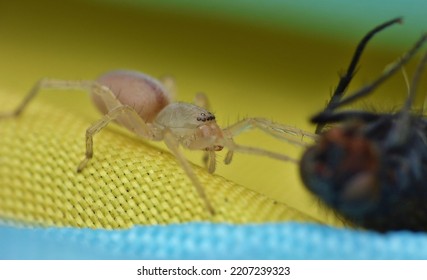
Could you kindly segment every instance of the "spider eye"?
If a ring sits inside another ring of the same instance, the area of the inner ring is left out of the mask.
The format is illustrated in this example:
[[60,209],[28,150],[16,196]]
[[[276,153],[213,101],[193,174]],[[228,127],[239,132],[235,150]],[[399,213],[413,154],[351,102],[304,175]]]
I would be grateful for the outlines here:
[[199,121],[205,122],[208,121],[215,120],[215,116],[211,113],[200,113],[200,116],[196,118],[198,122]]

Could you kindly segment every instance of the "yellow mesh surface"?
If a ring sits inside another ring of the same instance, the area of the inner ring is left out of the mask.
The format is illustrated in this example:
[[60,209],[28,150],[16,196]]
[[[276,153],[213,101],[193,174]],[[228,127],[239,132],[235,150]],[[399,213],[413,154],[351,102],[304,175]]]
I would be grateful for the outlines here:
[[[161,224],[194,221],[207,221],[240,223],[295,220],[293,221],[314,221],[310,217],[281,203],[227,180],[220,176],[208,174],[204,169],[194,166],[195,172],[205,186],[208,196],[217,212],[215,216],[209,215],[190,181],[171,153],[152,146],[149,142],[137,138],[114,125],[110,125],[94,138],[94,157],[80,175],[76,171],[76,167],[84,155],[85,144],[84,140],[85,130],[95,120],[87,119],[77,112],[63,108],[56,108],[35,99],[19,118],[0,119],[0,218],[17,222],[33,223],[48,226],[52,225],[99,228],[122,228],[143,224]],[[9,94],[0,93],[1,104],[18,104],[20,99]],[[4,106],[0,106],[0,111],[6,110]]]

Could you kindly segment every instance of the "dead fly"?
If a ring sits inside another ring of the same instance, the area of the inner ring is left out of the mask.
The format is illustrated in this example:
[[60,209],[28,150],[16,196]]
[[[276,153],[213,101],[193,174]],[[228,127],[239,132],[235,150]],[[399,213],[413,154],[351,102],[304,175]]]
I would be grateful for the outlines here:
[[355,72],[356,66],[367,43],[376,33],[391,25],[401,22],[401,19],[394,19],[379,26],[368,33],[359,44],[347,71],[341,78],[338,85],[325,109],[310,120],[317,125],[316,133],[320,134],[315,145],[307,149],[302,158],[300,165],[300,172],[305,185],[325,203],[351,222],[362,227],[383,231],[404,229],[416,231],[427,230],[427,119],[421,114],[411,112],[418,84],[427,60],[427,53],[422,59],[414,75],[405,104],[395,113],[378,113],[356,110],[338,111],[336,110],[372,93],[377,87],[402,68],[415,54],[427,40],[427,35],[422,36],[409,51],[389,67],[373,82],[351,94],[343,96]]

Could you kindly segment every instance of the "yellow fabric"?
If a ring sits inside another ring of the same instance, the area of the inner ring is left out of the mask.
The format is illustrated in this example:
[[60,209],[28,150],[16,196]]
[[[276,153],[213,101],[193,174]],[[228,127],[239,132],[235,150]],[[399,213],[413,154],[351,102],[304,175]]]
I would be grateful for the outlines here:
[[[332,88],[338,82],[337,73],[346,67],[357,42],[346,42],[296,33],[289,24],[276,30],[235,23],[231,20],[169,13],[161,9],[116,7],[84,1],[29,0],[25,1],[3,1],[0,29],[0,112],[13,109],[38,79],[45,77],[61,79],[93,79],[104,72],[116,69],[138,70],[153,76],[171,75],[175,77],[178,90],[177,100],[191,102],[198,91],[206,92],[221,128],[243,117],[262,117],[310,131],[314,129],[308,122],[310,116],[322,109]],[[44,92],[37,97],[20,118],[0,121],[0,218],[45,224],[103,227],[125,227],[137,223],[146,224],[201,220],[241,222],[300,220],[311,221],[311,217],[328,224],[339,224],[335,216],[310,195],[300,180],[297,165],[251,155],[235,155],[231,166],[222,165],[224,152],[219,155],[217,173],[224,177],[210,175],[200,168],[194,167],[218,213],[213,219],[207,214],[193,187],[175,160],[163,146],[137,139],[126,131],[114,125],[107,128],[95,137],[94,157],[82,174],[75,174],[76,167],[85,154],[84,134],[87,127],[100,117],[84,93]],[[403,52],[392,53],[374,48],[377,42],[381,42],[388,34],[380,34],[363,55],[359,70],[350,90],[358,88],[378,75],[384,67]],[[402,77],[397,77],[394,82],[388,82],[366,102],[379,110],[401,103],[405,96],[406,88]],[[250,132],[235,139],[237,143],[270,149],[299,159],[304,149],[274,140],[257,132]],[[201,153],[188,151],[187,155],[194,163],[201,164]],[[404,32],[404,25],[386,33]]]
[[[194,166],[197,175],[205,186],[207,194],[217,212],[215,216],[209,215],[189,179],[171,154],[152,146],[148,142],[138,139],[115,125],[111,125],[94,138],[94,157],[80,175],[75,169],[84,155],[84,133],[90,122],[77,113],[61,108],[55,108],[36,100],[19,117],[0,120],[0,218],[20,222],[44,225],[69,226],[99,228],[125,228],[134,225],[175,223],[193,221],[209,221],[238,223],[280,221],[292,220],[297,221],[315,221],[308,216],[281,203],[229,181],[220,176],[208,174],[204,169]],[[0,97],[3,104],[17,104],[19,99],[1,92]]]

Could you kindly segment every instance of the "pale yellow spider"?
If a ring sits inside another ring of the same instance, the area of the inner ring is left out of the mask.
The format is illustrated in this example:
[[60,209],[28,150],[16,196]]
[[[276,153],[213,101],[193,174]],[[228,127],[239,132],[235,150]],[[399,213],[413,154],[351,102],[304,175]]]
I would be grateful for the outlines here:
[[213,174],[216,165],[215,152],[227,148],[228,152],[224,160],[226,164],[230,164],[234,152],[252,153],[285,161],[297,162],[296,160],[285,155],[257,148],[238,145],[233,141],[233,137],[248,129],[257,128],[277,138],[298,144],[302,142],[298,140],[293,140],[291,136],[302,136],[314,137],[314,135],[289,126],[278,124],[262,118],[248,118],[240,121],[224,129],[219,128],[214,115],[208,111],[208,100],[204,94],[197,94],[195,104],[180,102],[171,102],[170,82],[161,82],[143,73],[125,70],[117,70],[106,73],[93,81],[73,81],[50,79],[42,79],[34,86],[19,106],[12,112],[0,115],[0,118],[18,116],[41,89],[76,89],[90,92],[95,105],[104,114],[102,118],[89,127],[86,132],[86,152],[85,157],[78,166],[77,171],[81,171],[93,156],[93,136],[113,120],[142,138],[154,141],[163,141],[176,157],[198,192],[209,212],[213,214],[214,209],[207,197],[201,183],[197,177],[180,149],[179,145],[191,150],[201,150],[205,151],[204,161],[208,171]]

